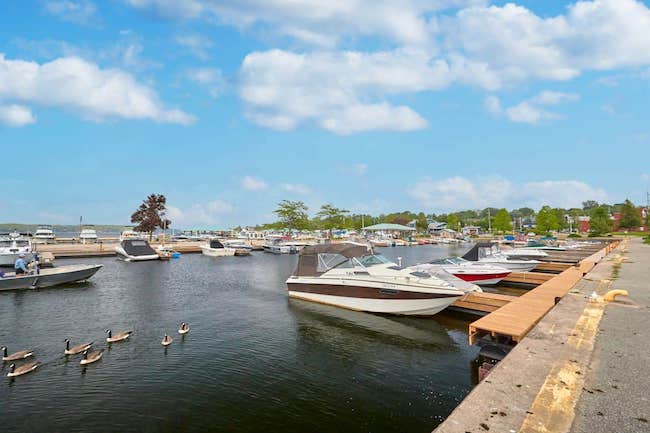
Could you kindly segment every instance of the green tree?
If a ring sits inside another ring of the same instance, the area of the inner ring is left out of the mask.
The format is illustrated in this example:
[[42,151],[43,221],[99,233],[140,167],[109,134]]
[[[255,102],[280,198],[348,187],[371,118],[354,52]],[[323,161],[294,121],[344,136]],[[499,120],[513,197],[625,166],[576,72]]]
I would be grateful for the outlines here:
[[587,200],[583,202],[582,201],[583,210],[590,210],[599,207],[599,203],[597,201],[593,200]]
[[423,212],[421,212],[417,215],[416,224],[416,228],[420,231],[422,232],[427,231],[429,222],[426,216]]
[[611,231],[612,224],[607,207],[603,206],[599,206],[599,207],[592,209],[590,217],[590,236],[600,236],[607,233]]
[[283,200],[278,204],[278,208],[274,211],[285,228],[292,229],[306,229],[309,225],[309,219],[307,213],[308,208],[303,201],[295,201]]
[[538,213],[536,219],[536,226],[538,233],[547,234],[554,230],[559,230],[559,222],[556,214],[553,209],[549,206],[543,206]]
[[171,221],[165,218],[166,206],[166,197],[161,194],[150,194],[141,204],[137,210],[131,215],[131,222],[138,225],[133,230],[144,233],[148,233],[151,240],[154,231],[158,228],[167,228],[171,225]]
[[493,226],[495,231],[500,232],[508,232],[512,231],[512,226],[511,222],[510,215],[506,209],[502,207],[497,213],[494,218]]
[[349,210],[341,209],[336,207],[331,204],[326,204],[321,206],[317,216],[321,220],[320,224],[323,228],[327,229],[342,228],[344,224],[345,217],[349,214]]
[[457,215],[455,214],[449,214],[447,217],[447,227],[450,229],[458,231],[460,228],[460,221]]
[[626,199],[621,208],[621,218],[619,222],[619,227],[622,228],[629,229],[638,230],[641,225],[641,218],[640,213],[635,205],[628,199]]

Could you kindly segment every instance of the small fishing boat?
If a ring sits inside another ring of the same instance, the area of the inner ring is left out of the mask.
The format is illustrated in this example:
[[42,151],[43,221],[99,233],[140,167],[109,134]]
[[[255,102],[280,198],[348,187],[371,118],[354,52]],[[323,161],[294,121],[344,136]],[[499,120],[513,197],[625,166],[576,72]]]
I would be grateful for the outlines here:
[[31,289],[45,288],[63,284],[79,282],[87,280],[93,276],[97,271],[104,266],[100,264],[92,265],[77,264],[45,269],[39,269],[36,273],[20,275],[16,276],[15,273],[7,274],[0,273],[0,291],[8,290]]
[[295,245],[289,244],[285,242],[279,238],[273,238],[263,245],[263,251],[275,254],[293,254],[297,253],[297,249]]
[[253,248],[251,244],[243,240],[237,239],[232,239],[230,240],[226,240],[222,242],[224,247],[233,248],[235,249],[235,256],[243,256],[250,255]]
[[33,371],[41,365],[41,363],[37,361],[22,365],[18,367],[14,364],[10,364],[10,370],[7,374],[7,377],[14,377],[23,375]]

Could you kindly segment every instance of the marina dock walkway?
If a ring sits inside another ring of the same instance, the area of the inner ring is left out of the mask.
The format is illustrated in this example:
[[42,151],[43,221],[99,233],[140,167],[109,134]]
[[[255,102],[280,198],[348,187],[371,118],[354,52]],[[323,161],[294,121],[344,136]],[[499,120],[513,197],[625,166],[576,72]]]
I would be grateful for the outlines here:
[[[478,432],[566,433],[607,432],[627,433],[650,431],[649,376],[645,372],[650,354],[646,343],[650,332],[650,289],[646,286],[650,278],[650,247],[642,244],[638,238],[623,243],[608,256],[604,257],[597,252],[580,263],[580,270],[588,272],[571,289],[533,328],[467,397],[437,429],[435,433]],[[628,289],[630,296],[613,302],[595,301],[590,296],[594,291],[602,297],[609,289]]]

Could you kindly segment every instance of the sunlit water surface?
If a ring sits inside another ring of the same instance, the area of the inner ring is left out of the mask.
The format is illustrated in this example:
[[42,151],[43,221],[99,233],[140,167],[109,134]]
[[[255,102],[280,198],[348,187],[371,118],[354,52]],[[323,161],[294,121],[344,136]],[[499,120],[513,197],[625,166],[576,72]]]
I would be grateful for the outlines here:
[[[430,432],[472,388],[471,365],[477,350],[467,346],[466,321],[444,314],[431,318],[409,318],[373,315],[287,299],[285,281],[295,266],[297,256],[256,253],[249,257],[209,258],[195,253],[169,262],[127,263],[111,258],[60,260],[56,263],[104,263],[104,268],[87,283],[43,290],[0,293],[0,343],[11,351],[32,348],[43,365],[36,372],[11,380],[5,377],[9,365],[1,365],[0,396],[0,423],[3,431],[156,432],[201,431],[242,432]],[[63,357],[63,339],[70,338],[73,344],[94,339],[98,348],[106,347],[104,329],[133,330],[131,340],[108,347],[102,360],[84,369],[79,364],[79,357]],[[423,246],[380,249],[391,260],[402,256],[404,265],[461,252],[453,247]],[[191,332],[183,338],[176,332],[181,321],[190,322]],[[159,343],[165,332],[173,336],[175,342],[165,350]]]

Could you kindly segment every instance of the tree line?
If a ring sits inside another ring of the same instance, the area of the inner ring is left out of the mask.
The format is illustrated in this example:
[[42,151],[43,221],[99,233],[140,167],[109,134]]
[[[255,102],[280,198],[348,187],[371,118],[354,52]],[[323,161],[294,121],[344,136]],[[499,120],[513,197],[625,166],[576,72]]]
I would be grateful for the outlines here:
[[[628,199],[623,203],[611,205],[590,200],[583,202],[582,208],[565,209],[545,205],[539,211],[526,207],[510,210],[489,207],[481,210],[467,210],[449,213],[435,214],[418,213],[407,211],[376,215],[352,213],[348,210],[324,203],[311,219],[308,206],[302,201],[282,200],[274,212],[278,218],[276,222],[260,225],[257,229],[287,229],[310,230],[351,229],[359,230],[364,226],[381,223],[392,223],[405,225],[414,220],[418,231],[426,231],[430,221],[445,222],[448,228],[459,231],[466,226],[477,226],[486,231],[490,229],[497,233],[512,233],[514,229],[533,230],[541,234],[573,228],[577,230],[578,216],[589,216],[592,235],[601,235],[612,231],[612,222],[610,216],[615,212],[622,212],[618,228],[636,230],[644,223],[641,219],[639,209]],[[647,227],[650,223],[649,214],[644,222]]]

